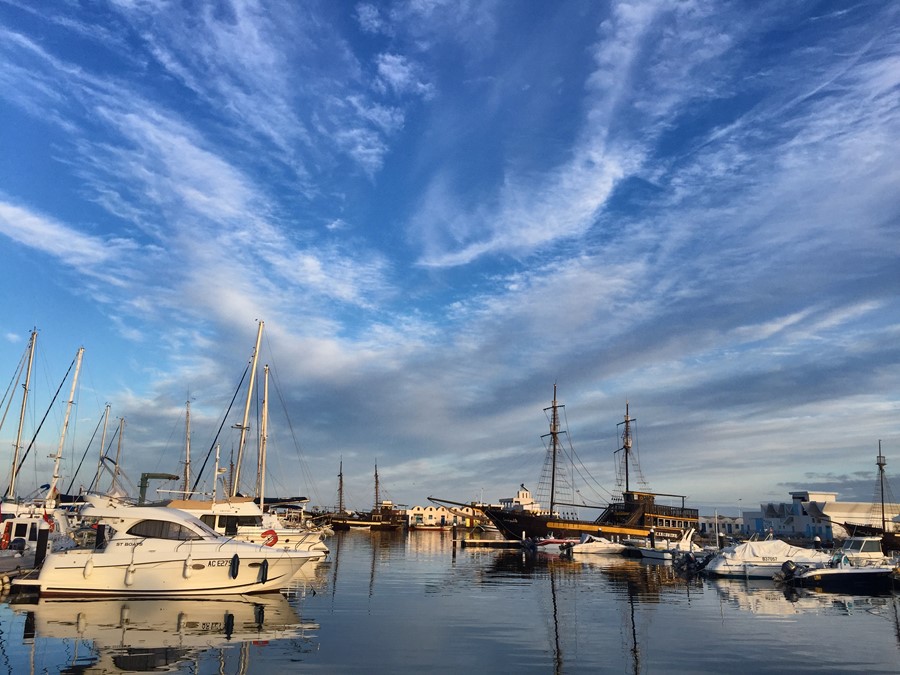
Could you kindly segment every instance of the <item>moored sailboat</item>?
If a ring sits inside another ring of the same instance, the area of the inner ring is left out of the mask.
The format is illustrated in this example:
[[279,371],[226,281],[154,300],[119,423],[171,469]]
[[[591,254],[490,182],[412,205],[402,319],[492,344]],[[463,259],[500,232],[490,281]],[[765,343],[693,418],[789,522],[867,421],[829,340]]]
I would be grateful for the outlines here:
[[381,499],[380,490],[380,484],[377,465],[375,467],[375,500],[373,510],[366,512],[348,512],[344,506],[342,462],[339,477],[339,505],[336,513],[331,516],[331,527],[335,530],[365,529],[373,531],[395,531],[401,529],[406,523],[404,514],[395,509],[392,501]]

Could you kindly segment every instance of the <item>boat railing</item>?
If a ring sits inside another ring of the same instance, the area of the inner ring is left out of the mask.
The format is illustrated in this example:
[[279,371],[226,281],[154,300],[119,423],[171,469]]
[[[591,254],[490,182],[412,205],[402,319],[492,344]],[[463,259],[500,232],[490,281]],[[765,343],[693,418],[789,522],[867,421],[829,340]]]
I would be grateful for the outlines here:
[[699,516],[699,511],[696,509],[655,504],[652,509],[653,515],[660,515],[668,517],[693,519],[697,519]]

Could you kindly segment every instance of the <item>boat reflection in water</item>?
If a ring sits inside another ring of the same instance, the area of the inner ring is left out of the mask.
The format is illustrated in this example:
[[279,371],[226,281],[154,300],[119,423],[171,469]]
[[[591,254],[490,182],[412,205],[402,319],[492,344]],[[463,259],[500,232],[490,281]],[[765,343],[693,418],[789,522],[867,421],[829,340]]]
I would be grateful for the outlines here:
[[838,614],[843,615],[871,611],[875,609],[896,608],[899,600],[892,594],[842,594],[825,592],[779,584],[771,580],[752,579],[740,580],[720,579],[716,578],[708,581],[711,587],[715,589],[723,603],[754,614],[768,616],[784,616],[809,613],[816,614]]
[[33,643],[42,640],[62,640],[68,664],[57,664],[61,670],[90,668],[102,672],[125,672],[169,669],[188,661],[199,660],[205,651],[224,648],[241,649],[238,657],[243,664],[249,657],[244,647],[265,645],[274,640],[305,638],[305,631],[318,629],[318,624],[302,621],[296,610],[281,593],[271,593],[251,596],[226,596],[198,599],[113,599],[103,600],[41,599],[32,604],[12,605],[16,613],[25,615],[23,641]]

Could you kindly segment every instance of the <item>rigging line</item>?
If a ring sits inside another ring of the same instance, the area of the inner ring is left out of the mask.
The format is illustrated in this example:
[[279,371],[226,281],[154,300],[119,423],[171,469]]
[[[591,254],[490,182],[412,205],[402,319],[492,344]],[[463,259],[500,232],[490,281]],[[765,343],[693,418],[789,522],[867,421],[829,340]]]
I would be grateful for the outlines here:
[[[191,492],[196,491],[203,473],[213,451],[230,412],[245,380],[250,368],[249,362],[236,389],[233,397],[223,416],[221,423],[212,442],[202,465],[197,473]],[[214,493],[218,477],[214,475],[213,484]]]
[[51,400],[50,404],[45,412],[43,417],[32,438],[18,466],[15,470],[17,475],[21,469],[29,453],[32,448],[43,425],[50,413],[58,397],[60,392],[77,360],[77,355],[71,363],[65,375]]
[[579,469],[583,469],[595,486],[611,497],[612,493],[604,487],[602,483],[593,476],[587,466],[580,457],[571,442],[571,437],[569,437],[569,450],[572,456],[572,465],[582,478],[587,485],[588,483]]
[[[588,481],[584,477],[578,467],[582,467],[596,487],[606,493],[606,497],[595,490],[593,486],[588,486],[602,499],[612,498],[612,493],[603,486],[602,483],[593,476],[587,466],[581,459],[575,449],[571,439],[571,434],[566,433],[572,458],[571,461],[573,467],[582,479],[585,480],[585,484],[588,485]],[[567,431],[569,426],[565,409],[563,409],[563,414]],[[574,460],[577,459],[577,464]]]
[[[27,362],[28,349],[26,349],[21,358],[18,366],[12,377],[4,394],[2,401],[6,401],[6,408],[3,413],[2,419],[0,419],[0,430],[2,428],[14,398],[13,392],[23,373]],[[7,402],[7,396],[9,397]]]
[[309,468],[308,463],[303,454],[302,449],[298,440],[290,417],[287,413],[287,409],[286,402],[279,383],[279,378],[273,365],[272,373],[275,386],[276,393],[284,411],[291,439],[293,440],[301,470],[307,483],[309,490],[318,502],[322,500],[321,499]]
[[103,453],[94,478],[88,490],[90,492],[99,490],[99,481],[101,474],[102,462],[108,459],[108,453],[119,434],[119,426],[115,425],[108,444],[105,448],[101,448]]
[[77,468],[75,470],[68,486],[64,494],[70,494],[75,481],[93,441],[103,422],[103,416],[101,416],[98,421],[97,425],[85,449]]

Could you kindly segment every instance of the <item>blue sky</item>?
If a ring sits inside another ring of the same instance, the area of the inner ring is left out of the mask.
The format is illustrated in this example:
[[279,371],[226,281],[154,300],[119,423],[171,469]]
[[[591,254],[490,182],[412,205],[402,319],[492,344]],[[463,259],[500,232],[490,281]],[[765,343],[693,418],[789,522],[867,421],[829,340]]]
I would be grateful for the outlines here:
[[[0,256],[3,266],[0,361],[11,379],[32,327],[38,327],[39,367],[29,424],[35,425],[80,345],[86,350],[76,413],[67,438],[63,474],[70,478],[106,405],[126,423],[123,452],[125,472],[181,472],[185,400],[191,398],[193,461],[202,463],[252,351],[258,319],[266,321],[261,359],[273,366],[268,490],[333,505],[341,459],[350,506],[370,507],[375,462],[387,497],[420,505],[429,494],[462,501],[510,496],[521,482],[534,488],[544,464],[545,409],[557,382],[572,445],[600,483],[613,490],[617,424],[630,403],[644,477],[652,490],[685,495],[703,510],[783,500],[794,489],[829,489],[848,499],[871,499],[879,439],[892,477],[900,470],[900,161],[900,6],[889,2],[400,2],[0,2]],[[57,444],[64,404],[57,403],[22,481],[41,484]],[[237,444],[229,422],[219,439],[224,458]],[[7,419],[0,434],[9,457],[16,424]]]

